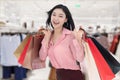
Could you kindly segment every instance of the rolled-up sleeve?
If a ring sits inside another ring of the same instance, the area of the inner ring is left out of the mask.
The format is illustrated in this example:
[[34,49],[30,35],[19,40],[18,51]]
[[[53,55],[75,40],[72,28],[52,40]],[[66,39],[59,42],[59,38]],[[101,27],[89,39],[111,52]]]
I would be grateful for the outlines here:
[[73,39],[71,45],[70,43],[71,50],[75,59],[80,62],[83,61],[84,57],[84,49],[83,45],[80,45],[76,39]]
[[46,41],[45,40],[44,38],[41,43],[42,43],[42,45],[39,52],[40,58],[40,60],[45,61],[48,54],[48,45]]

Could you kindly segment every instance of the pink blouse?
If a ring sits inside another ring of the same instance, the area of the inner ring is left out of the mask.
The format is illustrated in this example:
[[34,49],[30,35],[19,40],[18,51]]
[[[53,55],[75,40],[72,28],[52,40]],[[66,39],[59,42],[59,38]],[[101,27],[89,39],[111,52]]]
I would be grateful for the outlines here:
[[48,56],[50,60],[50,62],[53,64],[51,65],[57,69],[62,69],[60,68],[65,69],[79,70],[80,69],[78,65],[76,64],[76,60],[80,62],[83,60],[84,56],[83,46],[80,46],[78,42],[75,38],[71,31],[64,28],[63,31],[62,35],[57,42],[53,45],[53,43],[51,40],[48,46],[45,46],[46,41],[43,39],[42,44],[42,46],[39,52],[40,56],[40,59],[44,61],[44,59],[45,61],[47,56]]

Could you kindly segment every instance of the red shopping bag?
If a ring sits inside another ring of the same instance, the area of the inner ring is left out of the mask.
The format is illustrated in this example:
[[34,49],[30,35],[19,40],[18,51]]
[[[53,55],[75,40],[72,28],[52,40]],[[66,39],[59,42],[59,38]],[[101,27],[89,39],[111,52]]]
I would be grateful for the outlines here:
[[96,65],[98,69],[99,75],[100,73],[101,80],[111,80],[116,76],[114,74],[107,63],[103,57],[100,52],[94,44],[90,38],[89,38],[86,40],[89,45],[90,49],[95,60]]

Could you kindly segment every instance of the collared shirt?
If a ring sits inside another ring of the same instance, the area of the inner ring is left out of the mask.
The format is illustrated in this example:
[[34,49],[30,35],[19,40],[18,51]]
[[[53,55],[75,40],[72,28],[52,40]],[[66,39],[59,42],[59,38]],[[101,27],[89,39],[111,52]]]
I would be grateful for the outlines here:
[[60,68],[67,69],[78,70],[80,69],[76,62],[76,60],[80,62],[83,60],[84,56],[83,46],[82,45],[80,46],[78,42],[75,38],[71,31],[68,30],[64,28],[63,29],[62,35],[57,42],[53,45],[52,39],[51,41],[50,39],[49,46],[45,46],[46,41],[43,39],[42,44],[42,46],[39,53],[40,55],[40,59],[42,60],[46,60],[47,55],[48,56],[50,60],[50,62],[53,64],[51,65],[57,69],[62,69]]

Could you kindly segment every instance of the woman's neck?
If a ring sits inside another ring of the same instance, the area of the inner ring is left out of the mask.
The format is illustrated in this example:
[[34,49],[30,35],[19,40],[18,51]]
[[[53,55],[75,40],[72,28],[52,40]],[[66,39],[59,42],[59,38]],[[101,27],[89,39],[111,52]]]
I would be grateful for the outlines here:
[[53,44],[55,44],[60,37],[62,33],[62,29],[54,29],[54,31],[52,37]]
[[56,28],[55,30],[54,28],[54,33],[52,34],[56,35],[61,34],[63,29],[64,28]]

